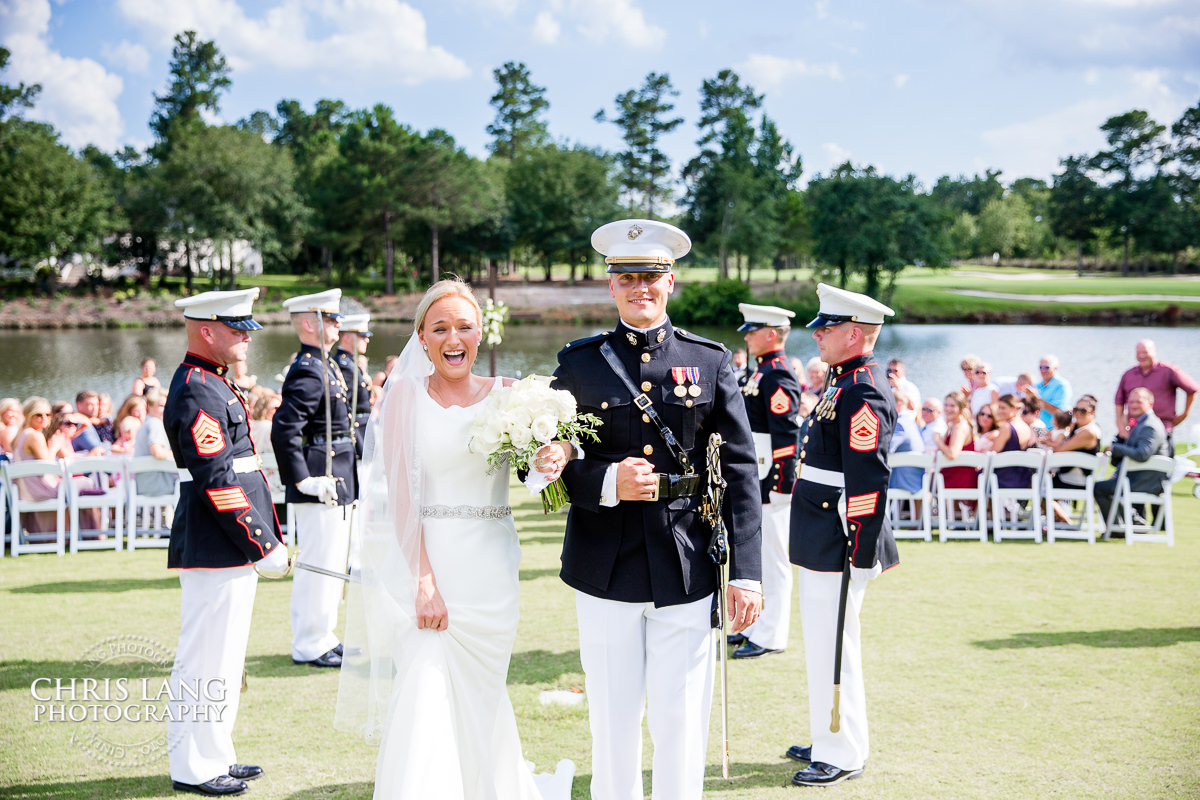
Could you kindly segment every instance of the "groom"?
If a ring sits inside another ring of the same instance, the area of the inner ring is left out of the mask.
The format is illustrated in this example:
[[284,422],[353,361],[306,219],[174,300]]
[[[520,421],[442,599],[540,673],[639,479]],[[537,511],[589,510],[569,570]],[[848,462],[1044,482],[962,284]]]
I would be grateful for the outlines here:
[[[610,223],[593,232],[591,244],[607,258],[610,291],[622,320],[614,331],[568,344],[559,354],[555,387],[571,391],[581,410],[600,417],[599,442],[589,442],[562,473],[571,498],[560,577],[576,591],[581,660],[585,672],[593,746],[591,797],[595,800],[639,800],[643,797],[641,723],[646,711],[653,747],[653,798],[700,798],[702,794],[714,668],[711,616],[718,576],[707,553],[711,532],[699,514],[709,435],[722,435],[721,464],[728,484],[723,513],[730,537],[728,606],[735,632],[755,621],[761,608],[760,557],[760,503],[754,448],[744,406],[725,347],[672,326],[665,308],[673,287],[672,264],[690,250],[690,239],[676,227],[661,222],[635,219]],[[653,422],[655,411],[683,453],[681,459]],[[689,462],[700,476],[690,476],[679,461]],[[633,383],[636,400],[620,373]]]

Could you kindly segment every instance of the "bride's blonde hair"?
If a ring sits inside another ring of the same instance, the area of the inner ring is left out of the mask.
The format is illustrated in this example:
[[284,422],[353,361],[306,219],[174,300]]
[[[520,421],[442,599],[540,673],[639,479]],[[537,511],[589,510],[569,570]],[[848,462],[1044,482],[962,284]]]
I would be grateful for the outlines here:
[[415,315],[415,331],[422,332],[429,308],[435,303],[447,297],[460,297],[471,303],[476,312],[477,322],[482,323],[482,317],[481,308],[470,286],[460,278],[456,277],[441,280],[431,286],[424,295],[417,307]]

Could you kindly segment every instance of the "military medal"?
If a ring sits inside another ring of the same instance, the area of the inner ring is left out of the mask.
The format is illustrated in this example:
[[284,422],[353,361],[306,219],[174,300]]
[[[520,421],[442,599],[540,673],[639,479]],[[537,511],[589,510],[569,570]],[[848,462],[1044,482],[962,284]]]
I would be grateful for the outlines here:
[[698,367],[671,367],[672,377],[676,384],[673,390],[675,396],[682,398],[689,395],[694,398],[701,394],[701,390],[698,384],[700,372]]
[[673,392],[675,396],[682,398],[687,395],[687,388],[681,384],[677,384],[674,388]]
[[690,396],[694,398],[699,396],[702,392],[701,388],[698,384],[694,383],[689,386],[687,391]]

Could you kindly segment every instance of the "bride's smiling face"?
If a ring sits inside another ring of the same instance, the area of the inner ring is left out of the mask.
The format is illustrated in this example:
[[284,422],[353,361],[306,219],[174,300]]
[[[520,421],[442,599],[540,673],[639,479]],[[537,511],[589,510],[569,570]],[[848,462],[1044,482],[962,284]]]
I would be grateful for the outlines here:
[[449,296],[437,301],[429,307],[420,335],[420,339],[437,373],[445,378],[460,379],[469,374],[476,358],[482,336],[482,331],[475,306],[463,297]]

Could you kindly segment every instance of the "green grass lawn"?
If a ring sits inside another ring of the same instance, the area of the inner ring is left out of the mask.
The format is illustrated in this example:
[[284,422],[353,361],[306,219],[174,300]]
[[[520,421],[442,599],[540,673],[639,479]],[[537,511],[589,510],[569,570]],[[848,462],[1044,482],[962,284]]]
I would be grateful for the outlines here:
[[[1200,505],[1184,481],[1175,492],[1177,546],[1122,543],[901,543],[901,566],[871,584],[862,617],[872,748],[865,778],[827,791],[843,798],[1200,798]],[[40,555],[0,559],[0,596],[4,614],[0,675],[0,796],[11,798],[176,798],[153,741],[166,731],[162,723],[35,723],[31,683],[38,678],[163,678],[170,668],[139,659],[94,659],[95,647],[113,639],[171,653],[177,640],[179,588],[161,549],[132,553],[90,552],[62,558]],[[330,727],[338,675],[290,663],[287,582],[260,581],[248,656],[249,690],[243,695],[236,731],[239,759],[267,768],[248,796],[259,798],[365,798],[371,795],[375,750]],[[508,683],[528,758],[547,770],[560,758],[572,758],[578,769],[573,796],[588,797],[590,743],[585,708],[540,705],[540,691],[581,686],[573,595],[556,577],[564,516],[542,516],[523,489],[513,488],[522,543],[522,618]],[[791,644],[781,656],[729,664],[732,781],[721,780],[718,756],[719,716],[714,712],[707,795],[732,798],[781,798],[822,791],[785,786],[797,766],[781,757],[786,746],[809,741],[800,620],[793,613]],[[81,746],[97,733],[111,741],[148,744],[144,759],[136,748],[101,760]]]

